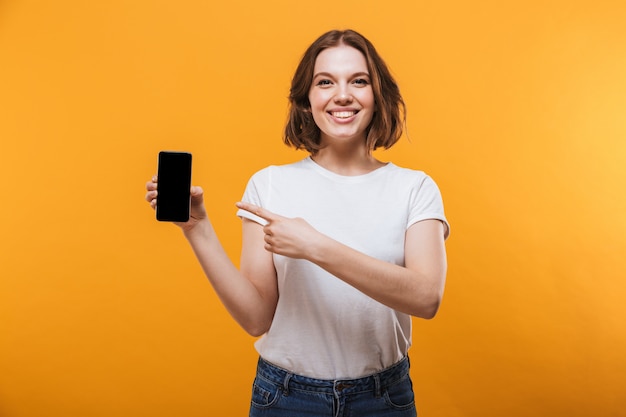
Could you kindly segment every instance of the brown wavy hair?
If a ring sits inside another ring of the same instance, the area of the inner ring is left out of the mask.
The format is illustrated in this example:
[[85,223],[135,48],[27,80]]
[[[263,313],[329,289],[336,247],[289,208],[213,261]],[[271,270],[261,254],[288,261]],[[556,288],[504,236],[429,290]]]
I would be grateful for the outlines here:
[[387,66],[370,41],[356,31],[350,30],[333,30],[324,34],[312,43],[305,52],[295,72],[290,88],[288,120],[284,131],[284,143],[297,149],[305,149],[314,156],[321,147],[321,139],[320,130],[314,121],[309,100],[309,94],[313,81],[315,61],[320,52],[326,49],[343,44],[350,46],[360,51],[365,57],[370,76],[376,109],[366,133],[366,144],[370,152],[380,147],[387,149],[394,145],[401,137],[405,123],[405,104],[396,83]]

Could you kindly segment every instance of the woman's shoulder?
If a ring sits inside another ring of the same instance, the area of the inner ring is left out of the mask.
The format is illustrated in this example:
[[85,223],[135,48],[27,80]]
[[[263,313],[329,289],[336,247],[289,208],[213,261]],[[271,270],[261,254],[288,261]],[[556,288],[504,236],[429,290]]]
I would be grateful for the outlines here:
[[311,161],[310,156],[293,162],[289,162],[281,164],[275,164],[269,165],[256,172],[285,172],[303,170],[310,169]]
[[295,175],[299,171],[306,170],[308,166],[308,157],[297,161],[283,164],[269,165],[257,171],[252,175],[251,179],[257,180],[268,179],[274,176],[283,177],[290,175]]
[[430,178],[428,174],[422,170],[397,165],[392,162],[388,162],[388,170],[389,174],[408,180],[418,181],[422,181],[428,178]]
[[435,194],[439,193],[439,187],[436,181],[425,171],[391,164],[393,168],[389,170],[391,176],[388,182],[395,184],[396,187],[415,193]]

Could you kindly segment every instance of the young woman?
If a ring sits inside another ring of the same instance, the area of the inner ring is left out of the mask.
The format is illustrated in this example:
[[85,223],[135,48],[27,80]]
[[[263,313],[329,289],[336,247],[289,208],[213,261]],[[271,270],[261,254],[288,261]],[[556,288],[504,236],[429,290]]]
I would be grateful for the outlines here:
[[[326,32],[307,49],[293,77],[290,95],[290,115],[285,131],[285,144],[310,152],[308,157],[296,163],[265,168],[251,177],[241,202],[237,204],[243,224],[243,244],[239,271],[227,257],[204,210],[202,188],[192,187],[192,216],[188,222],[179,224],[215,290],[234,319],[251,335],[262,336],[255,345],[260,355],[249,416],[416,416],[407,352],[411,343],[411,316],[429,319],[435,316],[443,294],[446,271],[445,237],[450,233],[439,191],[433,180],[424,173],[377,160],[371,152],[378,147],[389,148],[400,138],[404,122],[404,104],[396,83],[372,44],[359,33],[348,30]],[[147,183],[146,199],[155,207],[157,192],[157,177]]]

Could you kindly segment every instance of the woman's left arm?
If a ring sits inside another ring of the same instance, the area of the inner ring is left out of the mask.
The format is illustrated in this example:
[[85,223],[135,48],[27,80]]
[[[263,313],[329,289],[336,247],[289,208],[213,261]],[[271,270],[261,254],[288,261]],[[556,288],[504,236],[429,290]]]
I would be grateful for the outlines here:
[[246,203],[237,203],[239,207],[267,220],[268,224],[264,228],[266,250],[289,257],[309,260],[374,299],[396,310],[418,317],[429,319],[434,317],[439,307],[443,295],[447,266],[444,238],[444,225],[441,221],[433,219],[419,221],[408,228],[405,240],[405,266],[400,266],[374,258],[351,248],[317,231],[304,220],[299,218],[286,218],[272,213],[262,208]]

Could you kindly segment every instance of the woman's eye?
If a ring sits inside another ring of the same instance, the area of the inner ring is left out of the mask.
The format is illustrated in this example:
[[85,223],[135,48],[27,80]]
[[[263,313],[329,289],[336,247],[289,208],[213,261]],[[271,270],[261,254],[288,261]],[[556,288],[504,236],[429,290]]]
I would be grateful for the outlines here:
[[326,86],[331,85],[331,81],[327,79],[321,79],[323,80],[319,80],[317,83],[318,86]]
[[369,84],[369,82],[368,80],[363,78],[358,78],[360,79],[355,79],[354,82],[355,84],[364,86]]

